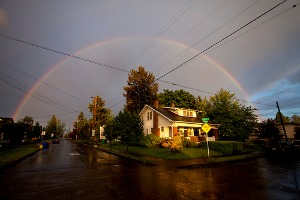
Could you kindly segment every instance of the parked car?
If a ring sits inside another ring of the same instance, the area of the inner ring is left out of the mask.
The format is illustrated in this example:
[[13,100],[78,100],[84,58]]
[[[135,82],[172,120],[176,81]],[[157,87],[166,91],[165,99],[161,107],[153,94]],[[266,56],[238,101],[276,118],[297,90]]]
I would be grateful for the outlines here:
[[281,140],[283,141],[272,141],[268,142],[266,146],[267,150],[268,153],[272,153],[285,154],[291,153],[293,151],[293,147],[291,142],[289,141]]
[[53,139],[52,142],[52,144],[59,144],[59,139]]
[[300,140],[294,140],[292,143],[292,145],[296,153],[300,153]]

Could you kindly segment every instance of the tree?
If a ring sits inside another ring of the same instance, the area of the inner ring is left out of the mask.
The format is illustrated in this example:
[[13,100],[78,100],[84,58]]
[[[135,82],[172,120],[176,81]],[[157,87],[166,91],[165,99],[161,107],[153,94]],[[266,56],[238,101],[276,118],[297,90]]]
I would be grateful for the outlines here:
[[291,117],[291,122],[298,123],[300,123],[300,116],[294,115]]
[[113,119],[109,119],[111,120],[108,120],[105,126],[103,134],[105,137],[108,142],[109,140],[110,151],[111,149],[112,143],[113,139],[114,141],[118,136],[116,128],[115,120]]
[[49,138],[57,138],[61,137],[65,129],[65,123],[62,123],[60,120],[56,119],[55,115],[53,115],[51,119],[48,123],[45,130],[46,132],[46,136],[44,137]]
[[228,91],[221,89],[215,96],[211,96],[205,107],[205,111],[210,119],[215,123],[220,124],[219,129],[220,134],[219,135],[221,140],[229,140],[246,141],[253,130],[257,121],[257,117],[254,113],[254,108],[242,106],[236,98],[234,93],[233,95]]
[[76,135],[81,139],[89,139],[89,136],[91,132],[90,125],[87,119],[86,117],[85,119],[83,112],[80,112],[80,113],[77,118],[77,119],[74,123],[74,127],[76,131],[75,134],[76,134],[75,137],[76,139]]
[[197,110],[199,111],[198,116],[200,118],[205,117],[207,116],[207,112],[206,109],[209,102],[207,98],[206,97],[202,98],[199,95],[196,99],[195,105],[196,109]]
[[282,133],[281,135],[280,130],[278,126],[278,122],[277,124],[276,121],[272,119],[268,119],[261,122],[259,127],[260,135],[261,138],[267,138],[269,140],[278,140],[282,138]]
[[18,123],[25,124],[29,124],[32,128],[33,126],[34,121],[32,117],[28,116],[25,116],[25,117],[17,122]]
[[141,66],[139,66],[137,71],[132,69],[128,75],[128,79],[127,82],[128,86],[125,86],[124,89],[125,93],[123,94],[126,99],[126,109],[133,113],[134,112],[139,113],[146,104],[152,104],[155,99],[157,99],[158,85],[159,84],[155,82],[155,77],[152,73],[145,71],[145,69]]
[[174,103],[176,107],[192,109],[195,109],[196,107],[196,100],[194,96],[188,92],[181,89],[182,90],[169,91],[171,90],[165,89],[162,94],[161,92],[158,97],[159,101],[159,104],[163,106],[171,106],[173,102]]
[[[283,123],[289,123],[290,121],[289,117],[287,116],[285,116],[281,113],[280,113],[282,117],[283,121]],[[281,119],[280,118],[279,112],[276,113],[276,118],[275,119],[277,123],[281,123]]]
[[31,138],[39,138],[41,134],[42,130],[42,126],[37,122],[36,123],[33,127],[30,137]]
[[91,120],[92,127],[95,131],[96,132],[96,136],[99,136],[100,130],[99,131],[100,126],[102,126],[106,124],[106,121],[110,113],[110,111],[109,110],[105,108],[105,102],[102,98],[97,95],[98,96],[95,96],[92,102],[93,103],[90,103],[88,107],[93,116],[93,117]]
[[124,110],[119,112],[117,116],[114,119],[114,133],[115,131],[118,136],[120,136],[120,140],[126,144],[126,149],[128,153],[128,146],[131,144],[138,144],[142,138],[143,136],[143,122],[138,114],[129,112],[128,110],[124,109]]

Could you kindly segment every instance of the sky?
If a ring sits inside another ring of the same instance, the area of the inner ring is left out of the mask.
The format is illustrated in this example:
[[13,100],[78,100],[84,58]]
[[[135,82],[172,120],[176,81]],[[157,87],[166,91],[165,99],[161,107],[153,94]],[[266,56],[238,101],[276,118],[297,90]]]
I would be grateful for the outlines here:
[[260,120],[275,117],[277,111],[276,100],[284,116],[300,115],[300,0],[283,1],[275,0],[212,0],[208,1],[192,0],[128,0],[124,1],[116,0],[105,1],[101,0],[59,0],[50,1],[30,0],[24,1],[0,0],[0,117],[13,117],[16,122],[26,116],[32,116],[34,121],[46,126],[53,115],[66,124],[66,128],[71,130],[81,110],[87,118],[91,117],[88,106],[94,96],[99,95],[105,102],[105,106],[117,114],[124,106],[123,87],[127,85],[128,72],[141,66],[158,78],[160,93],[165,89],[174,90],[184,89],[195,96],[208,97],[223,89],[235,94],[242,104],[255,108]]

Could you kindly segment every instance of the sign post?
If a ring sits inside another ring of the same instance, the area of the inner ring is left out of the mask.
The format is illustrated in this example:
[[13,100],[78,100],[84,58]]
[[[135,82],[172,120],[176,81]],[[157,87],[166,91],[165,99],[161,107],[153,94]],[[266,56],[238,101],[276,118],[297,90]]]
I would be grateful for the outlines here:
[[208,157],[210,157],[209,152],[208,136],[208,134],[207,134],[211,129],[210,125],[206,123],[202,126],[202,129],[205,133],[206,131],[206,137],[207,145],[208,153]]

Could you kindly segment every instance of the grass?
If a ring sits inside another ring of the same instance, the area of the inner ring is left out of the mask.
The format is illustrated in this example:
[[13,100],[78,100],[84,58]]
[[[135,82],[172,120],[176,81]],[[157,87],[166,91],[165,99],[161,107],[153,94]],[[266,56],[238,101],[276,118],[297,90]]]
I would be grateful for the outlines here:
[[[196,148],[182,148],[179,153],[173,153],[162,148],[149,148],[134,146],[130,146],[128,149],[128,153],[131,154],[139,156],[148,156],[156,158],[171,160],[184,160],[198,158],[202,158],[207,157],[207,151],[206,149]],[[112,146],[112,150],[116,150],[120,152],[125,153],[126,151],[126,146],[124,145],[118,145],[116,146]],[[214,151],[210,151],[210,156],[221,156],[224,154]],[[109,149],[109,145],[107,144],[102,144],[98,146],[101,147]]]
[[19,148],[10,149],[5,151],[1,151],[0,154],[0,168],[2,168],[5,166],[10,164],[11,163],[15,162],[20,159],[29,155],[39,150],[37,144],[27,144],[29,145],[24,145],[17,147]]

